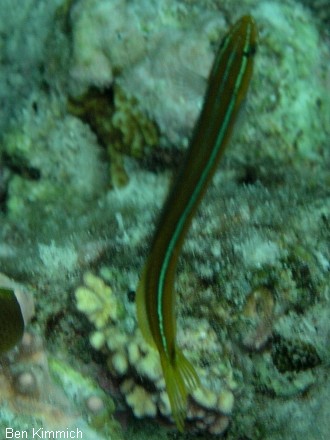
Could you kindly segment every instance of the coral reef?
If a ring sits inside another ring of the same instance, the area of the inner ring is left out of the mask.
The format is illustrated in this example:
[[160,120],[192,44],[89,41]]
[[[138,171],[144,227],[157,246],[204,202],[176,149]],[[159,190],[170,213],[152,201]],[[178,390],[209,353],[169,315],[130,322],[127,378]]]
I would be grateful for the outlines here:
[[110,160],[110,171],[111,181],[117,188],[124,185],[128,182],[128,177],[124,168],[123,159],[124,154],[138,158],[142,157],[147,148],[154,147],[158,141],[158,133],[156,127],[139,108],[138,102],[134,99],[126,94],[118,85],[114,85],[113,89],[100,91],[94,88],[90,89],[83,95],[79,97],[69,99],[68,107],[70,112],[89,124],[98,137],[99,142],[107,148]]
[[[171,409],[166,391],[158,353],[145,343],[140,332],[136,327],[132,313],[135,308],[127,307],[125,313],[117,313],[122,305],[119,296],[100,278],[87,272],[84,277],[84,286],[78,287],[75,293],[78,309],[84,312],[96,329],[90,336],[90,341],[95,350],[100,350],[106,354],[108,367],[111,373],[120,380],[120,390],[125,397],[126,402],[137,418],[162,416],[171,420]],[[221,434],[227,429],[234,404],[234,396],[232,390],[234,383],[231,377],[230,368],[217,360],[213,363],[208,363],[207,368],[197,367],[197,371],[203,385],[193,393],[190,399],[187,416],[187,425],[190,431],[208,434]],[[186,339],[194,338],[194,343],[189,348],[190,356],[194,357],[195,363],[201,364],[201,357],[211,357],[211,353],[221,352],[214,333],[206,321],[199,321],[197,326],[191,322],[188,328],[184,329],[179,336],[181,343],[188,347],[190,343]]]
[[[33,293],[36,313],[22,342],[34,346],[26,356],[21,345],[0,360],[0,430],[10,423],[19,430],[33,426],[80,423],[91,438],[100,438],[107,431],[105,419],[112,423],[112,406],[98,385],[93,391],[84,380],[100,378],[104,390],[112,380],[123,397],[113,393],[122,420],[130,430],[124,438],[158,438],[180,435],[167,432],[165,427],[170,416],[157,358],[143,342],[135,326],[134,291],[154,225],[170,183],[171,171],[181,160],[199,110],[215,44],[238,17],[250,12],[257,22],[260,36],[255,71],[243,116],[237,125],[237,132],[187,236],[176,277],[179,344],[201,373],[203,386],[211,391],[190,397],[187,429],[206,433],[226,431],[226,439],[279,440],[285,438],[326,439],[329,432],[329,346],[330,334],[329,319],[330,131],[328,2],[300,0],[243,0],[181,0],[66,0],[42,1],[0,0],[0,98],[0,270]],[[106,126],[107,106],[98,131],[90,122],[69,111],[68,103],[96,89],[98,96],[110,95],[109,123],[114,121],[105,143],[99,132]],[[109,185],[109,164],[127,172],[128,185],[112,189]],[[72,297],[87,270],[103,280],[96,290],[94,276],[86,275],[79,312]],[[146,158],[151,132],[149,127],[157,127],[157,139],[151,155]],[[138,146],[142,161],[130,154],[131,143]],[[110,157],[104,147],[118,153],[121,158]],[[93,323],[82,316],[93,309]],[[47,401],[44,391],[50,390],[54,402]],[[140,399],[149,404],[141,409]],[[111,266],[111,275],[102,268]],[[89,335],[93,350],[86,342]]]
[[329,33],[330,18],[329,7],[327,0],[313,0],[315,1],[307,0],[300,0],[301,2],[312,10],[317,18],[318,19],[323,21],[325,26],[325,32]]
[[119,425],[112,417],[115,408],[112,399],[103,392],[92,379],[86,377],[71,367],[66,363],[47,354],[40,337],[27,331],[24,335],[22,341],[16,349],[1,358],[0,363],[0,378],[1,390],[0,401],[1,405],[0,420],[0,429],[3,433],[8,428],[18,434],[24,430],[30,434],[33,429],[38,432],[50,430],[60,432],[64,430],[75,431],[79,430],[90,439],[100,440],[104,438],[118,440],[123,439]]
[[[56,100],[45,96],[39,96],[37,105],[33,94],[24,104],[25,111],[20,113],[11,121],[2,140],[2,157],[8,168],[17,171],[8,182],[8,202],[6,206],[9,215],[20,216],[26,208],[21,199],[28,200],[31,205],[38,204],[45,210],[50,203],[57,203],[63,207],[72,208],[72,202],[68,205],[69,200],[91,199],[104,188],[105,181],[103,178],[104,174],[100,151],[95,138],[86,125],[82,124],[78,119],[68,116],[62,120],[58,121],[59,104]],[[65,130],[76,134],[72,137],[67,137],[64,143],[61,133]],[[66,192],[62,191],[65,184]]]
[[[199,111],[200,91],[204,89],[203,81],[197,75],[207,76],[212,60],[208,39],[214,38],[215,28],[224,25],[221,15],[200,11],[191,17],[189,39],[184,36],[185,32],[180,29],[182,20],[180,8],[173,0],[164,3],[148,2],[148,6],[136,3],[126,4],[120,1],[110,3],[91,0],[77,1],[72,14],[74,60],[71,73],[77,80],[74,87],[109,86],[113,80],[113,71],[120,71],[119,82],[126,93],[137,98],[140,106],[160,128],[163,135],[177,144],[183,144],[182,135],[186,136]],[[190,18],[182,9],[186,21]],[[179,93],[180,100],[176,99]],[[156,83],[153,78],[158,78]],[[172,75],[174,70],[176,77]]]
[[[119,66],[120,73],[117,80],[125,91],[135,97],[149,117],[157,122],[163,136],[172,143],[182,146],[199,112],[202,86],[195,76],[200,75],[206,78],[211,64],[210,41],[214,41],[225,26],[222,15],[215,11],[211,14],[207,9],[196,16],[186,5],[180,10],[174,1],[168,1],[162,6],[152,1],[148,9],[134,4],[127,5],[124,12],[122,2],[96,4],[94,0],[85,0],[75,4],[73,21],[74,37],[73,44],[74,52],[84,59],[93,56],[88,64],[99,68],[82,82],[90,86],[104,83],[102,77],[108,70],[97,60],[104,57],[110,65]],[[254,16],[267,31],[262,38],[262,46],[279,55],[284,75],[280,78],[275,78],[271,81],[257,73],[255,83],[267,88],[260,102],[260,108],[273,110],[262,113],[256,125],[257,132],[272,131],[273,137],[281,140],[283,151],[270,145],[266,148],[270,155],[275,150],[277,156],[290,154],[288,146],[295,145],[301,154],[310,155],[310,139],[318,122],[314,107],[324,100],[318,82],[321,77],[322,61],[318,56],[319,51],[317,33],[312,26],[305,26],[306,12],[296,4],[293,18],[291,5],[249,1]],[[314,68],[313,86],[307,89],[303,86],[310,71],[310,65]],[[286,42],[294,19],[294,30],[301,38],[290,37],[290,46]],[[101,10],[107,8],[107,17],[117,17],[112,20],[100,19]],[[79,56],[73,68],[80,70],[85,63],[79,62]],[[190,35],[181,29],[183,17],[185,27],[190,26]],[[120,44],[113,45],[113,39],[120,34]],[[115,50],[125,52],[123,57],[113,54]],[[282,112],[283,105],[288,109],[284,120]],[[305,57],[307,45],[309,57]],[[113,82],[110,77],[106,84]],[[315,134],[315,142],[320,133]],[[274,84],[281,85],[274,89]],[[82,46],[81,41],[87,42]]]
[[71,12],[73,43],[73,50],[74,60],[71,69],[71,74],[75,82],[102,87],[111,85],[114,77],[114,71],[123,69],[126,65],[130,63],[143,52],[143,47],[146,43],[143,30],[141,29],[139,17],[134,10],[138,5],[131,6],[120,0],[115,0],[111,2],[100,2],[96,0],[82,0],[74,3]]

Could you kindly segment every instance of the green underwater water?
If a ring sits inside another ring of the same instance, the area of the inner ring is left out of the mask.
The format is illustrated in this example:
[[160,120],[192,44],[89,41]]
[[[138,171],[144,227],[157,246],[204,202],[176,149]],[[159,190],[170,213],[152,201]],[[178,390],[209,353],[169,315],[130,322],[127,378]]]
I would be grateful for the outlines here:
[[[0,288],[24,292],[33,302],[34,316],[28,321],[22,343],[0,355],[0,439],[16,434],[30,439],[37,430],[47,438],[52,435],[91,439],[167,439],[222,438],[233,440],[322,439],[329,433],[329,393],[330,177],[330,95],[329,9],[326,1],[222,1],[146,0],[141,1],[51,0],[0,0],[0,96]],[[189,398],[185,433],[178,432],[172,419],[157,352],[146,346],[136,325],[135,291],[172,178],[184,158],[202,103],[208,75],[218,44],[237,18],[251,13],[260,31],[252,81],[226,152],[195,215],[183,245],[175,275],[177,342],[199,375],[204,391]],[[2,320],[0,347],[6,346]]]

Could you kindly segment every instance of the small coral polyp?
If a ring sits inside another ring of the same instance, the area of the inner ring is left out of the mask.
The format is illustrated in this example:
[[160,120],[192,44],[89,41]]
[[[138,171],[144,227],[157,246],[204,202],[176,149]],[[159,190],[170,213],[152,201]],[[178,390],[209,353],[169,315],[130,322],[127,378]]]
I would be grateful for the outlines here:
[[[170,404],[166,391],[158,352],[148,345],[144,340],[135,322],[135,307],[124,307],[123,295],[107,285],[103,279],[88,272],[84,277],[84,285],[77,288],[75,292],[78,310],[82,311],[94,326],[95,330],[90,336],[91,346],[107,355],[107,364],[112,376],[118,380],[120,390],[136,418],[153,418],[162,417],[173,423]],[[179,337],[182,345],[190,348],[186,355],[194,357],[197,373],[201,380],[202,386],[194,391],[189,398],[186,425],[187,431],[217,435],[225,432],[229,424],[234,405],[233,382],[230,369],[216,360],[206,368],[200,367],[202,357],[210,355],[209,359],[215,359],[211,354],[215,349],[221,351],[216,335],[206,320],[199,320],[198,331],[193,323],[188,320],[180,323],[180,327],[185,326]],[[188,338],[193,332],[195,343],[193,348],[189,347]],[[100,314],[95,313],[95,303]]]

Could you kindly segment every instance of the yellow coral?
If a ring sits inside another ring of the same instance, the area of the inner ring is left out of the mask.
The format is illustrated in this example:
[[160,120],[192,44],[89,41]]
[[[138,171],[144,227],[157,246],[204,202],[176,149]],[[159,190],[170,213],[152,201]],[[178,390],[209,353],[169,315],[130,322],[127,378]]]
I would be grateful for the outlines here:
[[108,322],[109,320],[116,321],[118,318],[119,310],[118,303],[115,298],[111,288],[104,283],[102,279],[89,272],[84,274],[84,286],[79,286],[76,290],[75,294],[77,303],[78,310],[86,314],[89,320],[94,324],[97,329],[104,327]]
[[157,412],[157,408],[155,404],[152,399],[152,394],[148,393],[143,387],[138,385],[134,385],[132,390],[126,395],[126,400],[128,404],[132,409],[134,414],[138,419],[145,416],[154,417]]

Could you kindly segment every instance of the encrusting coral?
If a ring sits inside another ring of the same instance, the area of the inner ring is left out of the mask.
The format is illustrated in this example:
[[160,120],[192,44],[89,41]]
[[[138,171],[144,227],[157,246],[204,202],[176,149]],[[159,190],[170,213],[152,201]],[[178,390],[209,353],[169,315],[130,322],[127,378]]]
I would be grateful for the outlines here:
[[[77,308],[85,314],[96,329],[90,336],[90,343],[96,350],[100,350],[106,354],[108,367],[112,375],[120,381],[120,391],[124,395],[127,404],[137,418],[162,416],[171,420],[171,410],[169,401],[166,391],[158,353],[144,341],[132,315],[135,314],[135,308],[123,308],[123,303],[115,292],[101,279],[101,278],[87,272],[84,276],[84,285],[77,288],[75,293],[77,304]],[[231,377],[230,369],[216,361],[205,368],[198,366],[197,371],[203,385],[193,392],[189,400],[186,424],[189,430],[202,433],[221,434],[227,429],[234,404],[233,390],[235,385]],[[201,356],[207,356],[208,350],[220,349],[218,345],[216,336],[206,321],[201,320],[197,329],[190,328],[178,336],[182,344],[189,345],[188,339],[194,338],[194,348],[189,347],[192,356],[200,360]],[[188,322],[189,327],[194,325]]]

